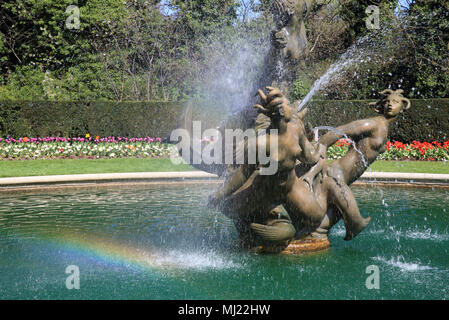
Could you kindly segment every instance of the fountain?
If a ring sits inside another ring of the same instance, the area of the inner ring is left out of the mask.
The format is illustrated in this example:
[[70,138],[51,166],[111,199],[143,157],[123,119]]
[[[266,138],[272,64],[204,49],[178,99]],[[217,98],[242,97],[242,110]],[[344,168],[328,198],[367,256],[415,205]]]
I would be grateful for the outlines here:
[[[213,133],[218,139],[204,139],[201,134],[194,149],[192,135],[185,135],[182,142],[189,142],[184,159],[200,170],[218,174],[226,179],[211,195],[217,181],[192,181],[140,184],[74,186],[58,189],[8,191],[1,193],[0,222],[0,297],[6,299],[334,299],[449,299],[447,283],[449,255],[445,254],[449,240],[448,191],[438,189],[362,189],[352,185],[384,150],[389,126],[401,111],[411,107],[401,90],[386,89],[372,106],[377,116],[352,122],[336,128],[327,125],[311,128],[302,123],[313,94],[346,64],[355,61],[344,56],[321,77],[304,100],[291,103],[286,97],[285,86],[294,76],[294,69],[285,67],[299,62],[305,38],[303,14],[313,1],[276,0],[272,9],[283,17],[273,34],[274,39],[261,79],[254,85],[260,88],[253,108],[244,110]],[[342,137],[351,139],[353,145],[343,158],[327,162],[326,149]],[[380,290],[365,287],[366,271],[374,265],[381,270]],[[69,289],[66,285],[67,266],[79,266],[81,290]],[[193,134],[193,104],[185,109],[180,127]],[[225,131],[231,128],[250,129],[227,141]],[[226,162],[226,146],[230,151],[232,162]],[[238,146],[233,143],[246,133]],[[201,161],[194,163],[195,154]]]
[[[225,183],[209,198],[209,206],[219,210],[233,220],[243,247],[250,248],[262,252],[287,252],[292,253],[325,249],[329,247],[328,234],[333,225],[343,218],[346,228],[345,240],[350,240],[359,234],[367,225],[370,219],[361,216],[355,199],[349,187],[385,149],[384,145],[387,140],[389,125],[402,110],[410,108],[410,101],[402,95],[402,90],[387,89],[379,93],[384,96],[374,105],[379,116],[353,122],[335,129],[329,126],[317,127],[314,131],[304,126],[302,119],[307,111],[304,107],[317,90],[345,66],[358,59],[354,54],[357,44],[349,49],[314,85],[312,89],[302,102],[298,101],[291,104],[286,97],[286,83],[294,77],[295,72],[278,72],[279,66],[290,65],[299,59],[306,40],[302,13],[311,6],[311,1],[272,1],[272,8],[278,30],[273,31],[274,37],[259,84],[270,82],[274,85],[279,84],[281,88],[267,87],[268,93],[257,91],[262,102],[255,103],[254,108],[258,114],[244,110],[211,134],[212,144],[205,145],[200,143],[204,138],[192,119],[192,105],[188,106],[182,118],[182,128],[187,131],[178,147],[180,155],[189,163],[201,170],[225,176]],[[325,154],[328,148],[343,137],[351,139],[353,145],[345,156],[328,164]],[[240,136],[240,146],[234,146],[234,132],[225,132],[236,127],[246,129],[244,137]],[[319,128],[331,131],[318,139]],[[260,155],[268,155],[269,161],[262,162]],[[265,171],[272,168],[272,164],[276,165],[276,170]],[[206,155],[208,159],[201,159]]]
[[[330,131],[319,139],[316,143],[307,138],[308,134],[301,120],[307,110],[297,111],[278,88],[268,87],[268,94],[259,89],[261,103],[254,106],[259,112],[263,120],[258,133],[247,139],[242,150],[232,147],[234,140],[228,136],[220,137],[208,146],[208,150],[217,151],[216,147],[234,150],[235,153],[244,153],[245,163],[238,165],[229,162],[221,151],[222,158],[212,164],[203,163],[195,165],[203,170],[213,172],[221,166],[220,172],[226,172],[225,181],[209,200],[209,206],[219,210],[232,219],[238,232],[242,247],[249,248],[262,252],[275,252],[294,253],[321,250],[329,247],[328,235],[330,230],[342,217],[346,228],[345,240],[351,240],[365,228],[370,220],[361,216],[357,203],[349,186],[359,178],[380,153],[384,152],[388,134],[388,127],[402,110],[410,108],[410,101],[402,95],[402,90],[386,89],[380,93],[385,97],[372,104],[380,115],[372,118],[355,121]],[[349,137],[354,143],[345,156],[328,164],[326,157],[326,149],[343,137]],[[264,170],[267,166],[258,161],[251,162],[251,153],[265,153],[269,150],[270,165],[276,162],[276,170],[267,174]],[[200,158],[205,152],[194,147],[190,150]],[[192,159],[184,155],[181,148],[181,153],[187,160]]]

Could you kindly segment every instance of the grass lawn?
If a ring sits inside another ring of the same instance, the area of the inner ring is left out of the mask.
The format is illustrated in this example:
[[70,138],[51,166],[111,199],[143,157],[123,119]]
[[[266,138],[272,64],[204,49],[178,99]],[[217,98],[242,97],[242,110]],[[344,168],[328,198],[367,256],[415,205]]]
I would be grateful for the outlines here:
[[[149,158],[144,159],[136,158],[120,158],[116,159],[68,159],[46,160],[20,160],[8,161],[0,160],[0,177],[31,176],[50,175],[73,174],[104,173],[135,172],[189,171],[196,170],[187,164],[175,165],[169,159]],[[449,174],[449,163],[428,161],[377,161],[371,165],[372,171],[382,172],[401,172],[424,173],[438,173]]]
[[435,161],[392,161],[380,160],[376,161],[371,165],[372,171],[379,172],[396,172],[419,173],[428,173],[445,174],[449,174],[449,162]]
[[118,158],[114,159],[66,159],[44,160],[18,160],[4,161],[0,160],[0,177],[33,176],[53,175],[74,174],[107,173],[134,172],[155,172],[178,171],[190,171],[196,169],[186,164],[174,165],[170,159],[150,158]]

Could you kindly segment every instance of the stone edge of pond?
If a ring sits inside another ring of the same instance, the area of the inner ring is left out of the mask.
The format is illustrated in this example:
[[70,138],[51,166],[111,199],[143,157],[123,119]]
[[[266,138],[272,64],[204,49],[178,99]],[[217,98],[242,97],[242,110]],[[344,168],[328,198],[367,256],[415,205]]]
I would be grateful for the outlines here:
[[[18,177],[0,178],[0,191],[5,190],[21,188],[44,188],[49,186],[58,187],[82,185],[112,185],[129,184],[133,185],[145,183],[153,184],[176,183],[190,183],[220,181],[216,175],[200,171],[187,171],[185,172],[144,172],[122,173],[87,174],[67,175],[58,175]],[[449,188],[449,174],[408,173],[386,172],[365,172],[353,185],[373,185],[423,187],[438,187]]]
[[383,172],[365,172],[358,180],[353,183],[353,185],[363,185],[401,187],[416,187],[445,188],[449,188],[449,174],[414,173]]

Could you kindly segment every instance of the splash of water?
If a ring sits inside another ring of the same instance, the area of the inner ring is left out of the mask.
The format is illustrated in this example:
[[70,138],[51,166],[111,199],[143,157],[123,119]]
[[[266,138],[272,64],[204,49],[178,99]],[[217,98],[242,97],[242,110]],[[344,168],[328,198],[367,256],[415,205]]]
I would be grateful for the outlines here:
[[399,268],[402,272],[412,272],[430,270],[434,270],[438,268],[436,268],[424,265],[423,265],[419,262],[406,262],[403,256],[393,257],[388,260],[384,257],[378,256],[371,259],[378,261],[379,261],[392,266],[395,267]]
[[313,129],[313,131],[315,136],[315,140],[317,143],[318,139],[318,136],[319,130],[325,130],[332,131],[340,135],[344,136],[346,140],[350,142],[355,151],[361,155],[361,157],[364,167],[366,168],[369,166],[364,155],[357,147],[354,141],[348,137],[345,133],[337,128],[330,126],[318,126]]
[[311,89],[302,101],[298,107],[299,112],[311,99],[317,92],[327,86],[341,71],[350,66],[361,61],[366,52],[365,48],[370,45],[371,41],[368,35],[360,39],[346,50],[328,69],[318,80],[316,80]]
[[446,241],[449,240],[449,236],[446,234],[439,234],[430,229],[426,229],[425,231],[413,231],[411,230],[407,231],[405,236],[408,238],[415,239],[426,240],[430,240],[438,242]]
[[112,263],[123,263],[154,271],[159,270],[167,271],[172,270],[191,269],[201,271],[213,269],[235,269],[240,265],[221,254],[209,249],[191,251],[171,250],[164,250],[156,248],[152,248],[147,245],[140,245],[122,241],[115,240],[104,237],[85,234],[81,236],[78,234],[64,232],[39,237],[53,243],[59,247],[66,246],[82,254],[92,254],[102,261],[108,261]]
[[230,34],[226,31],[220,30],[212,36],[207,46],[202,49],[205,60],[201,68],[202,70],[199,76],[197,87],[200,95],[204,98],[208,110],[213,109],[221,113],[222,109],[226,108],[229,113],[235,113],[242,110],[251,104],[255,89],[255,84],[258,82],[265,58],[269,50],[269,43],[268,30],[261,30],[250,32],[240,31],[234,34]]

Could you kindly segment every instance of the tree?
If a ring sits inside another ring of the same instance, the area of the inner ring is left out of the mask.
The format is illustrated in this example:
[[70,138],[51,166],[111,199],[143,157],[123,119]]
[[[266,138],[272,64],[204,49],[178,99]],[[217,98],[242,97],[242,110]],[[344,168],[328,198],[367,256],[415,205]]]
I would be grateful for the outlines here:
[[[343,70],[321,91],[322,97],[330,99],[365,99],[377,97],[377,93],[386,88],[403,89],[408,97],[415,98],[444,98],[449,97],[449,78],[447,62],[449,58],[448,44],[449,40],[449,18],[448,1],[421,1],[413,1],[405,11],[394,11],[395,6],[393,2],[381,2],[380,7],[380,29],[366,30],[364,19],[355,18],[363,12],[361,4],[350,1],[342,2],[338,12],[344,19],[347,28],[346,33],[352,40],[342,47],[347,48],[349,44],[357,43],[353,49],[352,62]],[[313,56],[314,60],[310,69],[315,70],[323,61],[318,53],[330,51],[318,41],[317,50]],[[321,70],[318,74],[325,72],[326,68]],[[314,75],[318,72],[308,72]],[[373,1],[366,1],[365,5]]]
[[91,0],[78,2],[80,23],[79,29],[68,28],[66,21],[71,13],[66,11],[69,6],[73,4],[72,0],[20,0],[1,2],[0,7],[0,51],[3,55],[0,59],[0,69],[4,76],[1,80],[5,86],[0,91],[0,98],[9,97],[16,97],[20,99],[68,99],[91,98],[103,96],[111,98],[107,92],[101,93],[105,88],[101,80],[102,75],[98,72],[98,66],[92,45],[93,41],[99,37],[110,21],[121,21],[126,18],[123,1],[117,0]]
[[449,97],[449,1],[427,0],[417,0],[411,3],[407,12],[408,20],[407,30],[405,34],[408,44],[408,63],[410,67],[410,73],[414,79],[412,96],[423,97]]
[[397,6],[398,4],[398,0],[342,0],[344,1],[339,1],[338,12],[339,17],[346,23],[346,45],[348,46],[354,42],[354,40],[365,35],[367,31],[365,19],[367,17],[366,10],[368,7],[373,5],[379,7],[380,12],[380,16],[390,15]]

